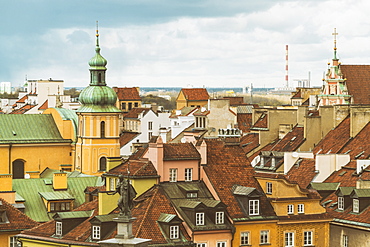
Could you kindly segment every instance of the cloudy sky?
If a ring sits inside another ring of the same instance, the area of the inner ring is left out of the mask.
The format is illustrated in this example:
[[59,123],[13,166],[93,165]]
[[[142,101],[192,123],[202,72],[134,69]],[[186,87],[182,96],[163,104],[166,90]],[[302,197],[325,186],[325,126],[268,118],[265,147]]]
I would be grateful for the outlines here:
[[370,64],[370,18],[368,14],[370,7],[370,0],[303,0],[299,1],[267,0],[88,0],[66,0],[62,1],[42,0],[20,0],[10,1],[0,0],[1,5],[0,40],[0,81],[10,81],[16,86],[23,84],[24,78],[33,79],[64,79],[66,87],[83,87],[89,84],[88,60],[94,56],[95,36],[95,22],[99,20],[99,26],[101,53],[108,61],[107,81],[109,86],[133,86],[148,87],[152,86],[185,87],[243,87],[251,84],[255,87],[282,87],[285,83],[285,45],[289,45],[289,85],[296,85],[295,79],[306,79],[311,72],[311,85],[321,86],[323,74],[333,56],[333,29],[337,28],[338,35],[337,39],[338,55],[343,64]]

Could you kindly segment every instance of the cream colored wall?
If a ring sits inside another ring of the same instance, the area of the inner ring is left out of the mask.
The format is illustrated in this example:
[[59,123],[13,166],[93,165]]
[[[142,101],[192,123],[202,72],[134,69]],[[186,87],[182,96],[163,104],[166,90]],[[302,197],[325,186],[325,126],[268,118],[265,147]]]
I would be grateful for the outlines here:
[[24,171],[27,172],[42,171],[47,167],[53,169],[60,169],[59,165],[64,164],[73,164],[72,156],[70,156],[71,150],[72,148],[70,143],[58,143],[56,144],[49,143],[45,144],[14,144],[10,147],[7,145],[0,145],[0,174],[12,174],[12,162],[18,159],[25,161],[24,165],[25,165]]
[[350,131],[350,135],[351,137],[355,137],[370,120],[370,107],[368,106],[351,106],[350,110],[351,122]]
[[[223,128],[227,128],[229,127],[234,128],[234,127],[237,122],[237,116],[231,112],[230,113],[230,109],[229,100],[220,100],[216,99],[214,100],[209,100],[209,107],[210,112],[207,116],[207,129],[209,130],[206,135],[209,136],[218,136],[218,129]],[[214,127],[215,131],[211,131]]]

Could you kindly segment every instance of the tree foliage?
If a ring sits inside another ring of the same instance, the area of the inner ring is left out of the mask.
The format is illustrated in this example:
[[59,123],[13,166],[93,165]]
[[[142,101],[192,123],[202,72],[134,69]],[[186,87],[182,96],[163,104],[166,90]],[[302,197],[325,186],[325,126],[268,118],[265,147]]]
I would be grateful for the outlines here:
[[172,110],[176,108],[176,103],[175,98],[171,97],[171,100],[168,100],[161,97],[155,96],[151,94],[148,95],[143,97],[142,98],[142,103],[145,104],[157,103],[158,106],[162,106],[167,110]]

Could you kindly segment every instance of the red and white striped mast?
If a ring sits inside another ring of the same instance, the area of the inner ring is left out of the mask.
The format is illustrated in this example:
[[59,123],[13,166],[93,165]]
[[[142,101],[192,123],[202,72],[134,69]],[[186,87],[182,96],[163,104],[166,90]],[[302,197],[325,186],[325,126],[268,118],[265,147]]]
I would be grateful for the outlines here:
[[285,78],[286,84],[286,88],[290,87],[289,86],[288,81],[288,45],[286,45],[286,64],[285,68],[286,72]]

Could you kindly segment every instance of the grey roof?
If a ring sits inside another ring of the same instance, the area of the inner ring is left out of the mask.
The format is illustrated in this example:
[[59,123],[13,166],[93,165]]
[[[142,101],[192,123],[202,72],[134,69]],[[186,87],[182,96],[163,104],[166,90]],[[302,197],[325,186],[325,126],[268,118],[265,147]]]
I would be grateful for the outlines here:
[[333,191],[337,190],[340,184],[341,183],[312,183],[310,184],[312,188],[319,191],[322,190],[328,190]]
[[75,199],[69,192],[65,191],[53,191],[49,192],[39,192],[39,193],[44,199],[48,201],[59,200],[73,200]]
[[161,213],[161,214],[158,219],[158,222],[163,222],[168,223],[172,221],[173,219],[177,217],[177,215],[171,214]]
[[62,219],[68,219],[83,218],[87,218],[91,216],[93,212],[93,210],[88,210],[90,211],[76,211],[64,212],[60,212],[56,213],[53,217],[55,219],[59,218]]
[[236,195],[240,195],[247,196],[252,193],[256,189],[252,187],[248,187],[237,185],[233,188],[233,194]]

